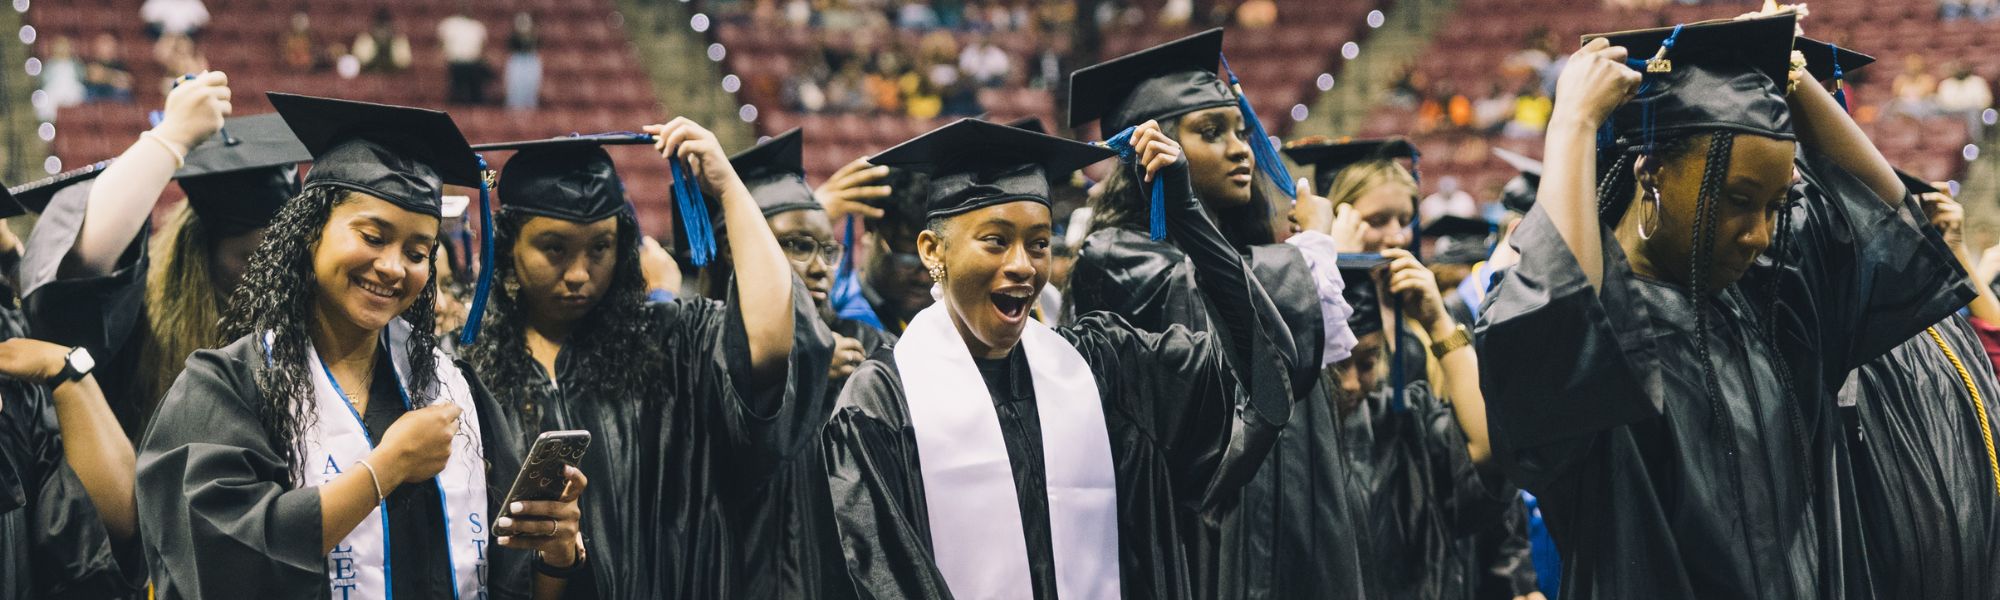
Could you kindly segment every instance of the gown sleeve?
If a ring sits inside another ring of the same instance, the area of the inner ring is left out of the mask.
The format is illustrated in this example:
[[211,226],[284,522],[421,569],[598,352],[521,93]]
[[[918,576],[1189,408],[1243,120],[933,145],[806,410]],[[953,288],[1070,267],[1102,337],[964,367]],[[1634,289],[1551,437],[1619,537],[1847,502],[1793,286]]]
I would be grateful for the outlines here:
[[[1324,334],[1322,357],[1319,368],[1344,360],[1350,356],[1357,340],[1346,324],[1353,311],[1343,296],[1345,284],[1337,266],[1338,252],[1333,239],[1316,231],[1306,231],[1292,235],[1284,243],[1297,247],[1308,268],[1320,309]],[[1266,281],[1267,286],[1279,283]]]
[[68,465],[51,399],[44,388],[9,381],[4,384],[10,415],[0,415],[9,430],[5,435],[26,444],[7,444],[5,451],[20,457],[0,461],[0,467],[24,476],[19,489],[25,500],[19,516],[26,529],[29,552],[24,561],[31,572],[24,575],[33,583],[35,598],[94,598],[127,597],[144,589],[146,571],[137,537],[122,542],[112,539],[77,473]]
[[[1789,208],[1793,225],[1781,249],[1783,259],[1777,273],[1797,283],[1782,286],[1778,300],[1807,322],[1795,326],[1814,329],[1828,389],[1836,389],[1849,371],[1877,358],[1970,302],[1977,294],[1950,250],[1928,225],[1913,196],[1888,204],[1857,179],[1817,153],[1805,149],[1797,163],[1806,181],[1801,200]],[[1762,261],[1746,281],[1754,293],[1775,273]]]
[[669,369],[680,371],[675,381],[682,382],[682,401],[695,403],[697,413],[718,444],[721,458],[748,473],[768,473],[818,435],[830,409],[823,391],[831,358],[832,338],[801,283],[794,277],[791,282],[794,328],[792,349],[781,379],[759,380],[752,376],[747,337],[735,285],[731,284],[726,302],[690,298],[659,306],[667,315],[664,345]]
[[292,489],[286,462],[266,436],[253,406],[261,402],[246,350],[257,345],[247,338],[222,351],[206,350],[195,353],[163,400],[158,416],[149,427],[138,457],[137,507],[146,531],[146,554],[159,598],[315,597],[327,592],[319,494],[315,488]]
[[924,490],[915,438],[907,417],[906,400],[891,356],[868,360],[850,377],[822,439],[823,458],[834,516],[847,571],[859,596],[866,598],[951,598],[946,582],[932,559]]
[[1496,455],[1512,480],[1529,489],[1552,479],[1590,450],[1593,434],[1662,414],[1661,374],[1650,315],[1631,270],[1609,228],[1598,228],[1604,255],[1601,289],[1594,289],[1541,205],[1537,205],[1516,229],[1512,242],[1522,257],[1489,294],[1474,336],[1480,361],[1481,385],[1488,407],[1489,431]]
[[58,192],[28,237],[20,269],[20,285],[24,312],[35,337],[60,344],[84,347],[100,361],[107,361],[128,344],[143,317],[145,276],[149,262],[144,233],[136,237],[107,274],[80,275],[61,272],[82,228],[90,188],[95,182],[85,182]]

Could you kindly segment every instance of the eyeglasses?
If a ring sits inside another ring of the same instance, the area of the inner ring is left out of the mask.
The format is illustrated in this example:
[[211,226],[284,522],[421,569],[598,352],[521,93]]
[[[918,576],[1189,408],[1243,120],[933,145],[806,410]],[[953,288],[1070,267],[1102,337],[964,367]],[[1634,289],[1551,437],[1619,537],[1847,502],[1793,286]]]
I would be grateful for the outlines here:
[[845,248],[843,244],[836,242],[821,242],[807,237],[789,237],[778,240],[789,260],[801,264],[808,264],[816,257],[828,265],[838,265]]

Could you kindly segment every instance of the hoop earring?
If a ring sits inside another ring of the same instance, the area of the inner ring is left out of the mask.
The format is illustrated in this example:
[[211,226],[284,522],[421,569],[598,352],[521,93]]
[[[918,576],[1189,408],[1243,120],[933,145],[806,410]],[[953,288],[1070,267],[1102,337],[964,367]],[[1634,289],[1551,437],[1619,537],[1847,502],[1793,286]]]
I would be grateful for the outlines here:
[[1641,201],[1641,211],[1639,216],[1638,233],[1642,240],[1649,240],[1658,229],[1658,225],[1661,208],[1661,196],[1658,186],[1650,181],[1641,182],[1645,192]]

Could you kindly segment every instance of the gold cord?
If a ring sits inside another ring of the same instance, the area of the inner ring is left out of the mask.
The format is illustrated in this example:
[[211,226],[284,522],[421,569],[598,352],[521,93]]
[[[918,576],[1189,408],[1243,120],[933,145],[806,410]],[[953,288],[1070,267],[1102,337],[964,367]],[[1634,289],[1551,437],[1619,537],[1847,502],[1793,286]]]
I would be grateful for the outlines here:
[[1951,350],[1935,327],[1931,327],[1927,332],[1957,371],[1970,396],[1977,414],[1985,450],[1997,494],[2000,494],[2000,455],[1996,455],[1992,431],[1983,402],[1971,376],[1955,353]]

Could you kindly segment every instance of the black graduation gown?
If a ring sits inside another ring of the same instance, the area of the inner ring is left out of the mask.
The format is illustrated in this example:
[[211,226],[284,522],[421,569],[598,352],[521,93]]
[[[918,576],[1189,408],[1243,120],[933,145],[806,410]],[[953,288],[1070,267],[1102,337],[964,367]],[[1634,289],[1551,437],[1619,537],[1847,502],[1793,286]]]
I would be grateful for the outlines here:
[[112,540],[77,474],[67,462],[53,400],[47,388],[0,377],[0,600],[132,598],[143,597],[146,571],[138,538],[120,542]]
[[1343,467],[1349,487],[1360,494],[1365,533],[1350,537],[1363,549],[1361,558],[1371,598],[1444,599],[1472,599],[1485,565],[1476,550],[1473,535],[1491,526],[1503,515],[1516,491],[1495,474],[1482,477],[1467,451],[1467,440],[1449,404],[1431,393],[1426,381],[1406,384],[1401,409],[1395,407],[1391,389],[1386,386],[1364,400],[1343,421]]
[[17,280],[22,294],[22,311],[33,337],[68,346],[79,346],[87,349],[98,363],[94,373],[107,401],[128,436],[136,442],[145,429],[146,410],[164,390],[147,390],[148,375],[140,372],[142,338],[151,334],[145,309],[145,282],[150,263],[145,230],[141,230],[107,274],[84,277],[59,277],[59,269],[71,251],[82,229],[89,191],[94,182],[85,182],[63,190],[52,199],[26,240]]
[[[1197,333],[1177,324],[1159,333],[1141,332],[1113,313],[1091,313],[1056,331],[1072,344],[1090,366],[1103,403],[1116,478],[1122,591],[1126,598],[1206,598],[1189,571],[1204,563],[1191,556],[1203,520],[1226,510],[1269,453],[1301,393],[1293,393],[1291,375],[1298,366],[1294,342],[1276,308],[1187,191],[1185,163],[1162,173],[1176,194],[1166,221],[1204,290],[1214,330]],[[849,569],[864,596],[947,598],[950,592],[930,557],[927,509],[917,449],[899,373],[892,356],[866,362],[850,380],[827,430],[824,457]],[[1041,448],[1032,399],[995,399],[1019,491],[1038,489],[1033,452]],[[1031,540],[1046,536],[1046,517],[1034,514],[1042,502],[1023,501],[1024,534]],[[1053,581],[1053,568],[1030,545],[1030,566],[1037,582]],[[1043,583],[1036,595],[1046,598],[1053,594],[1052,584]]]
[[[1883,598],[2000,598],[2000,572],[1993,567],[2000,558],[2000,501],[1982,437],[1980,419],[1959,372],[1929,333],[1920,333],[1883,356],[1853,372],[1841,400],[1852,400],[1850,418],[1856,434],[1847,438],[1853,449],[1856,487],[1869,564],[1877,595]],[[1933,327],[1963,365],[1984,404],[1988,423],[2000,425],[2000,385],[1978,339],[1965,318],[1954,314]]]
[[[326,553],[322,552],[320,499],[317,489],[293,489],[282,457],[264,432],[256,411],[265,402],[254,383],[266,359],[260,342],[248,335],[222,348],[196,352],[165,398],[145,437],[138,458],[137,503],[156,598],[330,598]],[[488,514],[496,514],[526,452],[519,426],[500,416],[500,409],[467,369],[486,447]],[[488,532],[488,589],[491,598],[527,598],[532,591],[531,553],[498,547]]]
[[803,286],[794,284],[794,348],[782,380],[751,380],[747,339],[732,284],[728,303],[693,297],[647,306],[651,318],[645,332],[620,332],[659,339],[660,364],[623,366],[658,372],[656,397],[604,398],[579,385],[584,365],[575,353],[559,354],[553,383],[540,368],[532,369],[530,386],[495,394],[509,419],[522,422],[523,445],[544,431],[583,429],[594,435],[581,467],[592,483],[582,500],[583,525],[592,568],[565,589],[570,598],[741,598],[834,596],[845,584],[825,502],[824,477],[795,456],[811,450],[831,408],[831,397],[823,393],[831,343]]
[[[1296,247],[1275,244],[1251,247],[1248,258],[1257,278],[1293,334],[1295,363],[1305,368],[1293,372],[1294,390],[1305,393],[1265,463],[1237,500],[1207,522],[1215,525],[1203,531],[1191,573],[1205,596],[1232,598],[1364,597],[1360,559],[1353,537],[1360,519],[1349,494],[1341,492],[1345,476],[1336,457],[1340,434],[1333,404],[1317,373],[1325,334],[1310,268]],[[1102,309],[1118,313],[1143,330],[1160,330],[1176,323],[1198,332],[1211,329],[1206,301],[1195,284],[1193,266],[1176,246],[1121,227],[1095,231],[1084,242],[1072,272],[1064,310],[1079,314]]]
[[[1523,260],[1507,272],[1483,309],[1478,343],[1495,452],[1514,480],[1535,494],[1564,559],[1562,598],[1839,598],[1851,593],[1862,573],[1854,528],[1843,525],[1853,511],[1845,446],[1838,443],[1833,392],[1849,369],[1874,359],[1963,304],[1972,294],[1949,251],[1918,228],[1921,212],[1907,198],[1894,209],[1821,157],[1806,155],[1798,164],[1808,179],[1783,241],[1742,280],[1714,297],[1690,298],[1679,287],[1634,276],[1607,226],[1599,231],[1606,252],[1602,291],[1594,291],[1539,204],[1516,231],[1513,242]],[[1706,396],[1693,336],[1705,335],[1721,391],[1713,406]],[[1775,317],[1765,322],[1765,284],[1780,277]],[[1788,365],[1796,390],[1789,400],[1773,369],[1776,360]],[[1709,331],[1694,331],[1695,310],[1708,311]],[[1759,327],[1776,327],[1777,348],[1767,345]]]
[[[897,334],[888,332],[874,326],[858,321],[836,317],[830,324],[831,331],[841,336],[855,339],[860,343],[864,358],[884,356],[891,351],[898,338]],[[844,387],[848,378],[840,378],[829,381],[826,391],[831,400],[835,400]]]
[[1528,513],[1523,501],[1517,493],[1498,520],[1476,534],[1473,540],[1474,564],[1482,569],[1475,582],[1474,598],[1481,600],[1508,600],[1539,591],[1539,580],[1532,558],[1532,545],[1528,538]]

